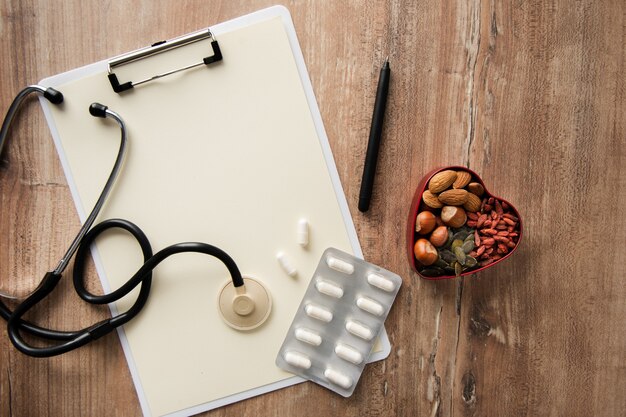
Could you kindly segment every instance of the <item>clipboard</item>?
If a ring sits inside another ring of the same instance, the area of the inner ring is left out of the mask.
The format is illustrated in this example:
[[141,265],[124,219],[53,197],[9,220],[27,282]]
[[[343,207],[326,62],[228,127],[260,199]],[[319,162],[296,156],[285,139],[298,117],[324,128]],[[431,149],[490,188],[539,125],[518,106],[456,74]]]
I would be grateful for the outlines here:
[[[163,263],[155,270],[150,297],[142,313],[118,331],[144,415],[188,416],[304,381],[279,369],[273,362],[323,250],[330,246],[363,257],[288,9],[277,5],[209,28],[211,37],[114,68],[119,86],[156,70],[168,76],[151,78],[127,91],[115,92],[109,80],[111,61],[103,61],[40,81],[42,85],[58,88],[67,98],[60,109],[42,103],[80,219],[83,223],[107,177],[119,143],[119,127],[87,115],[89,103],[99,101],[121,115],[127,123],[129,147],[124,168],[99,219],[123,217],[137,224],[149,237],[155,251],[174,243],[186,241],[206,242],[222,248],[234,258],[243,274],[259,280],[269,289],[274,305],[268,321],[254,331],[240,332],[225,325],[217,311],[217,293],[229,278],[220,263],[200,255],[182,254]],[[94,261],[103,287],[107,292],[120,286],[143,262],[133,240],[114,234],[102,237],[93,248]],[[174,72],[185,63],[216,54],[206,43],[218,40],[222,61]],[[299,218],[308,218],[311,234],[309,245],[305,250],[296,243],[296,226]],[[299,273],[294,279],[281,270],[275,256],[279,249],[288,253]],[[391,350],[384,328],[368,361],[382,360]],[[110,307],[113,314],[128,308],[135,292]]]

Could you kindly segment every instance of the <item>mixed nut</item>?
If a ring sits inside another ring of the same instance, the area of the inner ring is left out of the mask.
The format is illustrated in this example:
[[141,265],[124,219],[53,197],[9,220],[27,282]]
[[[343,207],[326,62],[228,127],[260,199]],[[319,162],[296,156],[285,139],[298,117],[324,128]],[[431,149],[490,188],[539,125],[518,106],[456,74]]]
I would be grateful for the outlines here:
[[464,272],[486,266],[504,257],[518,244],[520,230],[519,221],[513,209],[505,202],[491,196],[486,196],[484,187],[466,171],[444,170],[434,175],[422,195],[422,203],[416,218],[414,252],[418,269],[421,275],[431,277],[450,275],[460,276]]

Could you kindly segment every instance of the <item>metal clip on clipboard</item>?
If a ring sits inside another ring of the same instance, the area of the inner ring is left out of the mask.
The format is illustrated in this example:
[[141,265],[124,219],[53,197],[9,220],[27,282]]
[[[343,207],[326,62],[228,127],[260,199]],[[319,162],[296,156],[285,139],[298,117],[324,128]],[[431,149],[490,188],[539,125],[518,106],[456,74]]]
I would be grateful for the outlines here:
[[[219,45],[217,41],[209,29],[187,35],[168,41],[157,42],[149,47],[114,58],[108,62],[108,77],[112,87],[117,94],[147,82],[202,65],[207,65],[222,60],[222,54]],[[213,55],[203,58],[201,62],[196,63],[161,73],[135,82],[131,81],[120,83],[116,75],[113,71],[114,68],[156,55],[173,49],[191,44],[206,39],[210,39]]]

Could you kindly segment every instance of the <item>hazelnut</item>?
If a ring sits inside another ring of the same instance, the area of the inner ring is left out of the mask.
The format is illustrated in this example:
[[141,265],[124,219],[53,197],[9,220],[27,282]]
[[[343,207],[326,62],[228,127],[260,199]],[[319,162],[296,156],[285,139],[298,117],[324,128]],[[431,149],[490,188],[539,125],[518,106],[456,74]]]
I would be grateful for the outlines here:
[[444,206],[442,209],[441,216],[442,220],[446,225],[451,227],[456,228],[462,227],[465,223],[467,219],[466,213],[464,209],[460,207],[454,206]]
[[415,229],[418,234],[427,234],[431,232],[436,226],[436,219],[435,215],[431,212],[427,211],[423,211],[418,214],[416,220],[416,225]]
[[472,182],[468,184],[468,190],[472,193],[480,197],[484,194],[484,188],[480,183],[476,182]]
[[421,238],[417,240],[414,246],[414,254],[416,258],[422,265],[426,266],[431,265],[437,261],[438,257],[438,253],[434,246],[426,239]]
[[429,240],[435,247],[439,247],[443,246],[447,243],[448,237],[448,228],[445,226],[438,226],[432,233]]

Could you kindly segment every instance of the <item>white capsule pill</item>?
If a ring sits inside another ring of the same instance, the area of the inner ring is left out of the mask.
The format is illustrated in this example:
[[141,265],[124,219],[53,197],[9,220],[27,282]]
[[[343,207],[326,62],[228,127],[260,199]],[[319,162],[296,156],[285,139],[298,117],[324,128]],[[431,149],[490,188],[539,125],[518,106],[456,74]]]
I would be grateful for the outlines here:
[[392,281],[377,274],[372,273],[368,275],[367,279],[370,284],[374,286],[387,292],[391,292],[395,289],[395,285]]
[[301,341],[315,346],[319,346],[322,342],[321,336],[315,332],[305,328],[297,328],[295,331],[295,338]]
[[350,320],[346,321],[346,330],[356,336],[368,341],[372,339],[374,335],[373,336],[372,330],[368,327],[360,323]]
[[305,308],[305,312],[311,317],[319,320],[325,322],[329,322],[333,319],[333,314],[328,310],[322,307],[315,305],[311,304],[307,304]]
[[318,280],[315,285],[318,291],[329,296],[336,298],[341,298],[343,295],[343,289],[335,284],[322,280]]
[[379,303],[367,297],[359,297],[356,302],[357,306],[363,310],[368,312],[376,316],[380,316],[383,314],[384,310],[383,306]]
[[282,268],[289,276],[294,277],[296,276],[297,272],[296,268],[293,265],[288,257],[283,251],[277,253],[276,257],[279,263]]
[[331,382],[345,389],[349,389],[352,385],[352,379],[346,375],[338,371],[328,368],[324,372],[325,377]]
[[363,356],[359,351],[352,347],[346,344],[338,343],[335,348],[335,352],[339,357],[352,363],[358,365],[363,361]]
[[297,241],[300,246],[305,247],[308,245],[309,241],[309,225],[307,220],[305,219],[300,219],[298,223],[297,230]]
[[284,356],[285,361],[291,365],[300,368],[305,369],[309,369],[311,366],[311,361],[309,357],[299,352],[293,351],[287,351]]
[[331,268],[340,272],[342,272],[346,274],[352,274],[354,271],[354,266],[351,264],[345,261],[332,257],[329,256],[327,259],[327,265]]

